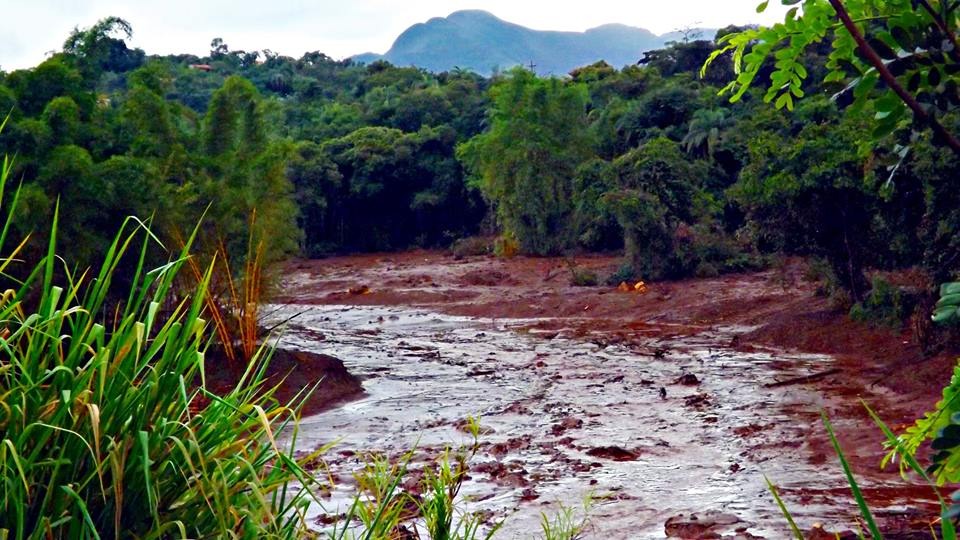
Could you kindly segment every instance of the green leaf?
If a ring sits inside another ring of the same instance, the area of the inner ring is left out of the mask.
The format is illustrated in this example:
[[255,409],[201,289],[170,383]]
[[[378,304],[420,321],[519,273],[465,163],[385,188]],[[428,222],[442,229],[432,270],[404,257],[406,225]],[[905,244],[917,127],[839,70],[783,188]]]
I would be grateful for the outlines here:
[[757,13],[762,13],[767,9],[769,2],[769,0],[765,0],[755,8]]
[[861,516],[867,524],[868,528],[873,536],[874,540],[879,540],[883,538],[866,501],[856,481],[851,468],[844,454],[830,422],[825,412],[821,411],[821,415],[823,423],[828,433],[832,445],[839,459],[850,488],[853,494],[859,508]]
[[897,58],[897,54],[887,43],[876,37],[868,37],[867,41],[871,48],[882,58],[886,60],[893,60]]

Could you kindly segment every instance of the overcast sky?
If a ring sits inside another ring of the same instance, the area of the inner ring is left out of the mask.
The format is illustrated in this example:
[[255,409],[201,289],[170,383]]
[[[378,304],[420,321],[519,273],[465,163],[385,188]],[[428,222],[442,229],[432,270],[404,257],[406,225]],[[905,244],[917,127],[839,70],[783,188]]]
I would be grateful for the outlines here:
[[620,23],[647,28],[658,34],[689,26],[720,27],[730,24],[769,23],[780,16],[784,10],[772,7],[766,14],[758,15],[754,9],[760,0],[582,0],[577,2],[514,0],[106,0],[4,0],[0,23],[0,69],[7,70],[35,66],[49,51],[58,50],[74,26],[86,27],[111,14],[129,20],[135,30],[131,46],[143,48],[148,54],[191,53],[201,55],[206,53],[213,38],[221,36],[232,50],[270,50],[297,58],[304,52],[318,50],[338,59],[364,52],[385,53],[397,35],[412,24],[463,9],[485,9],[503,19],[537,29],[580,31],[606,23]]

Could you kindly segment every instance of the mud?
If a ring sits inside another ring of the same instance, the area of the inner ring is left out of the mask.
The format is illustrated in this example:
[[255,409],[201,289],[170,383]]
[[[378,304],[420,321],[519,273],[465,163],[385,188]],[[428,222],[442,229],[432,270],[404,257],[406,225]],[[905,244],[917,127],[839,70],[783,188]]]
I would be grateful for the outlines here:
[[[905,483],[894,470],[878,471],[882,436],[865,415],[857,398],[863,398],[892,425],[906,423],[933,403],[953,364],[947,355],[922,362],[908,336],[876,331],[849,322],[813,296],[814,285],[801,280],[803,267],[797,260],[776,271],[648,286],[647,294],[625,293],[609,287],[571,288],[564,261],[553,259],[455,259],[435,252],[337,258],[290,266],[274,319],[289,319],[282,343],[288,349],[335,355],[363,382],[363,397],[303,420],[297,442],[304,450],[335,442],[320,471],[337,484],[311,515],[320,529],[342,510],[353,487],[351,477],[369,451],[397,457],[416,446],[415,465],[434,458],[447,446],[468,443],[462,424],[469,415],[482,418],[482,443],[462,492],[466,508],[506,522],[498,538],[531,538],[539,528],[540,514],[593,497],[587,538],[782,538],[787,528],[766,488],[763,475],[773,480],[804,530],[845,531],[856,528],[856,510],[818,417],[822,409],[830,415],[866,494],[891,535],[925,530],[937,514],[930,488]],[[604,272],[617,266],[614,258],[592,257],[577,263]]]

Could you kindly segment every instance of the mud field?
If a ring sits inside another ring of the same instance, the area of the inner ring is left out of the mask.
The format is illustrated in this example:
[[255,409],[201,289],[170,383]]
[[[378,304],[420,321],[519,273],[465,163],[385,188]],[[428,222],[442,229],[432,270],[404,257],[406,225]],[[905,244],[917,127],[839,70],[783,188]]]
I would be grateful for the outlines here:
[[[335,441],[318,471],[336,485],[311,515],[319,530],[346,507],[353,484],[352,475],[371,451],[397,457],[416,446],[414,467],[438,456],[444,448],[470,442],[462,426],[468,416],[481,418],[481,445],[461,494],[464,508],[506,523],[497,538],[535,538],[541,515],[593,498],[586,538],[785,538],[789,532],[764,484],[764,474],[776,483],[803,530],[846,532],[856,528],[856,508],[819,418],[821,409],[829,414],[866,495],[891,538],[923,538],[938,513],[929,487],[907,483],[893,470],[879,471],[882,436],[863,411],[858,399],[865,399],[891,425],[899,427],[932,406],[953,365],[950,354],[923,360],[909,336],[871,330],[832,311],[804,279],[800,260],[767,272],[650,285],[644,294],[607,287],[572,287],[564,260],[544,258],[454,258],[438,252],[356,256],[295,263],[286,270],[271,320],[288,321],[281,345],[287,349],[334,355],[363,383],[363,393],[303,419],[297,445],[306,451]],[[618,264],[612,257],[579,258],[579,265],[607,273]]]

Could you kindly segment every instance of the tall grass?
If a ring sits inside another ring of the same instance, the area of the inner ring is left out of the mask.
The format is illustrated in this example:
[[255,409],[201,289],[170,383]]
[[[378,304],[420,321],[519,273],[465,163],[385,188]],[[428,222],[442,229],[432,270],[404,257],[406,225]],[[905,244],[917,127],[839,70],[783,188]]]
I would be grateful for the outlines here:
[[[941,509],[941,518],[939,524],[939,532],[934,531],[931,524],[931,537],[947,540],[957,540],[957,533],[950,510],[933,481],[895,434],[869,406],[866,402],[860,400],[868,413],[887,438],[887,442],[904,460],[907,467],[915,473],[929,485],[938,499]],[[883,540],[883,535],[876,521],[869,504],[860,488],[827,415],[821,411],[822,420],[858,509],[861,520],[865,524],[871,540]],[[781,498],[776,487],[770,480],[765,478],[768,488],[789,525],[792,535],[799,540],[804,538],[791,513]],[[861,530],[857,535],[863,539],[867,538]]]
[[[6,247],[18,191],[8,205],[2,198],[12,166],[6,158],[0,171],[0,213],[6,216],[0,236],[0,271],[9,288],[0,293],[0,538],[297,538],[306,530],[303,517],[308,492],[297,486],[312,482],[291,454],[278,446],[273,433],[295,420],[295,409],[274,404],[271,388],[262,388],[268,353],[260,348],[237,386],[223,396],[212,395],[203,388],[205,351],[210,341],[203,310],[212,271],[207,269],[192,295],[179,295],[171,313],[160,314],[179,272],[188,261],[193,235],[168,263],[153,269],[146,268],[147,248],[156,240],[145,223],[128,218],[106,253],[98,271],[75,271],[56,255],[57,218],[53,220],[45,257],[32,266],[16,259],[26,242]],[[111,288],[118,265],[129,257],[136,261],[132,289],[121,294]],[[16,274],[26,279],[10,278],[12,265],[21,265]]]

